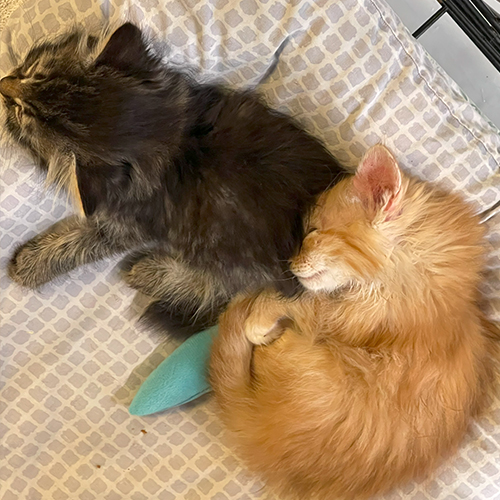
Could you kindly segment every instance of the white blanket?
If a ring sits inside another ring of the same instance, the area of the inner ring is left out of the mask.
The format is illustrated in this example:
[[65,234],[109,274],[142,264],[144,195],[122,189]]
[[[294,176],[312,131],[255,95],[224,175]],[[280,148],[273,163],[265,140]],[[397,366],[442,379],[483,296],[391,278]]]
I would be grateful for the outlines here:
[[[240,499],[271,498],[226,447],[221,425],[214,416],[210,397],[170,412],[146,418],[131,417],[126,408],[140,384],[174,346],[161,344],[161,339],[135,325],[141,305],[133,301],[134,293],[119,281],[115,260],[79,270],[38,292],[24,291],[5,278],[5,265],[15,246],[70,212],[64,201],[44,192],[29,157],[3,135],[0,144],[0,269],[0,364],[0,499],[5,500],[101,500]],[[263,90],[270,103],[299,117],[303,124],[320,137],[342,161],[354,165],[368,146],[381,141],[393,150],[405,168],[422,178],[441,182],[446,188],[459,190],[483,209],[500,199],[499,151],[500,139],[496,131],[414,41],[383,0],[205,0],[29,0],[9,18],[0,37],[0,74],[4,75],[38,38],[78,22],[91,24],[129,19],[140,24],[169,46],[168,60],[197,67],[204,78],[220,78],[238,87],[254,84],[267,68],[277,47],[288,34],[292,39],[281,56],[279,66]],[[445,464],[430,480],[387,495],[386,499],[436,500],[500,498],[500,402],[498,398],[489,412],[472,427],[459,455]],[[490,240],[494,246],[485,293],[491,301],[491,313],[500,318],[499,217],[490,221]]]

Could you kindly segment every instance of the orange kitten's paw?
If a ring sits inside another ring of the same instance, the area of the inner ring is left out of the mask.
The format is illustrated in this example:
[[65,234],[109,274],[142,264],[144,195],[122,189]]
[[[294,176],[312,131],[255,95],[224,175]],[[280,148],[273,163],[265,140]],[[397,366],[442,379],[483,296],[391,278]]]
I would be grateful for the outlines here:
[[256,345],[264,345],[269,344],[281,336],[284,332],[290,320],[284,316],[280,318],[273,323],[259,322],[253,322],[251,315],[245,323],[244,330],[245,328],[245,335],[250,342]]

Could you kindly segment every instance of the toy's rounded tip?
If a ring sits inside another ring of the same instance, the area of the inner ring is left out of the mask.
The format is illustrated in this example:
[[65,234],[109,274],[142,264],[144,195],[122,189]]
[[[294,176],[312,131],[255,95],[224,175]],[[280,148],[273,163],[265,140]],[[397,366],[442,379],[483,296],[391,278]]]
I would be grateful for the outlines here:
[[135,398],[130,405],[128,410],[131,415],[136,416],[144,416],[148,415],[145,413],[143,408],[141,408],[141,405],[136,403],[136,402]]
[[160,411],[151,406],[152,400],[146,394],[144,398],[144,391],[141,391],[142,387],[141,387],[131,403],[129,407],[129,414],[136,416],[144,416]]
[[190,338],[179,347],[154,370],[141,386],[129,407],[129,414],[136,416],[147,416],[185,404],[197,398],[211,390],[207,378],[207,369],[212,341],[217,330],[213,327]]

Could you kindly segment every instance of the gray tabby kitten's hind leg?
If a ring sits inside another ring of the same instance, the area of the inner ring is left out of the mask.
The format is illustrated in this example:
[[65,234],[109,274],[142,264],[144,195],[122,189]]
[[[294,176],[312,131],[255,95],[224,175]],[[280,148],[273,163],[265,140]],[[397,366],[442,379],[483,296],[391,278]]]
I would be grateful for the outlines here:
[[116,237],[110,238],[107,231],[103,231],[95,220],[73,216],[56,223],[47,230],[20,246],[14,253],[8,265],[8,275],[12,280],[21,285],[30,288],[36,288],[78,267],[113,255],[129,248],[132,241],[122,240]]
[[174,336],[184,338],[216,323],[220,314],[230,299],[230,295],[223,286],[212,274],[192,268],[181,260],[173,258],[158,251],[152,251],[151,253],[143,254],[130,263],[129,268],[125,268],[124,279],[129,286],[157,300],[150,305],[144,313],[143,318],[146,322],[167,331]]
[[153,250],[149,252],[143,252],[131,257],[125,265],[124,274],[124,280],[131,287],[151,297],[160,298],[175,296],[181,301],[186,302],[191,298],[196,302],[203,303],[209,303],[214,297],[222,293],[223,285],[214,278],[212,274],[192,267],[180,260],[158,250]]

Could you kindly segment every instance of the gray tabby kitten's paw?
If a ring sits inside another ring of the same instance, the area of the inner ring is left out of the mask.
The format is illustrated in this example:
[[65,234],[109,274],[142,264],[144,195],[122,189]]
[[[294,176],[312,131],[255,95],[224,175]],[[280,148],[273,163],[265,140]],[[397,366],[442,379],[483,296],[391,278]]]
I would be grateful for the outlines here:
[[129,257],[125,266],[122,272],[123,279],[128,286],[150,297],[161,298],[165,291],[165,286],[162,280],[162,263],[161,259],[155,259],[151,254],[141,253]]
[[9,262],[7,269],[7,273],[11,280],[24,287],[35,289],[52,280],[57,275],[52,275],[51,270],[51,266],[47,265],[44,258],[42,249],[37,245],[37,238],[34,238],[16,249]]

